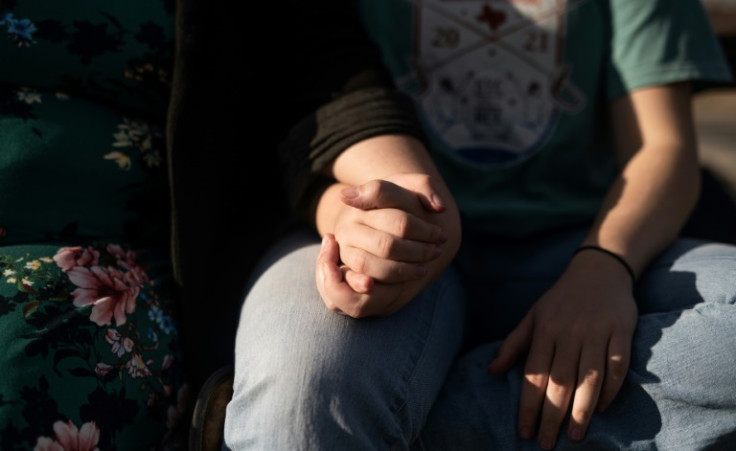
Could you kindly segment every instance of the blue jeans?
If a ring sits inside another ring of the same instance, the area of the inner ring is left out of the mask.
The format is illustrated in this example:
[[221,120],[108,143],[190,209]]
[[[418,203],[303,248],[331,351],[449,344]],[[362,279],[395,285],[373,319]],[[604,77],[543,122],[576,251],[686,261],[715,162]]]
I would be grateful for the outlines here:
[[[558,278],[583,236],[580,230],[520,244],[501,243],[467,232],[457,262],[433,285],[392,317],[354,320],[326,310],[314,285],[314,264],[319,248],[319,238],[307,232],[296,234],[281,242],[265,258],[246,294],[237,335],[234,396],[227,408],[224,449],[239,450],[514,450],[537,449],[536,442],[518,439],[515,425],[523,362],[503,376],[489,376],[485,370],[503,336],[516,325],[532,303]],[[653,262],[637,284],[635,292],[640,314],[629,373],[620,394],[605,412],[594,414],[584,442],[573,444],[562,435],[555,449],[626,450],[667,450],[736,449],[736,247],[681,238]]]

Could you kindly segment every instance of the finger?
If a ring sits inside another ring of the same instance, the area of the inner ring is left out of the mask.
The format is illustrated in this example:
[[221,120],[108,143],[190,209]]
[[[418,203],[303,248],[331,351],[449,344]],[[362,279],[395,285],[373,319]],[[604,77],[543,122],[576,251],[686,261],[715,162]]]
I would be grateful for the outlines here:
[[434,185],[434,179],[427,175],[423,175],[416,177],[412,177],[407,186],[416,193],[425,209],[428,211],[441,212],[445,211],[446,207],[438,191]]
[[521,389],[518,417],[518,429],[520,436],[524,439],[529,439],[534,436],[548,381],[550,368],[554,354],[554,342],[547,337],[540,338],[535,336],[533,338],[528,358],[525,366]]
[[578,384],[574,394],[573,404],[567,434],[572,441],[580,441],[584,436],[597,403],[603,382],[605,366],[606,343],[590,343],[584,345],[581,354],[577,380]]
[[[395,312],[409,301],[403,302],[397,297],[397,293],[390,284],[373,283],[370,292],[354,298],[349,303],[338,305],[343,313],[354,318],[360,318],[376,316],[384,316],[389,315]],[[345,274],[349,278],[350,270]]]
[[[377,257],[407,262],[426,262],[436,258],[442,253],[439,243],[435,243],[403,238],[385,230],[372,227],[370,222],[361,224],[361,233],[354,233],[341,238],[341,244],[363,249]],[[382,216],[393,216],[398,220],[397,216],[386,210],[381,210]]]
[[340,283],[342,279],[342,274],[339,268],[339,248],[337,242],[332,234],[325,234],[322,239],[321,245],[316,264],[316,279],[318,288],[322,288]]
[[438,193],[434,188],[428,176],[416,174],[411,175],[407,174],[402,180],[405,186],[401,186],[386,180],[372,180],[356,187],[349,187],[342,190],[343,202],[351,206],[365,210],[380,208],[395,208],[408,209],[417,213],[421,211],[438,212],[444,211],[445,207]]
[[343,267],[343,275],[346,282],[350,288],[357,293],[365,294],[366,293],[370,293],[374,285],[374,280],[370,277],[364,274],[358,273]]
[[410,281],[419,279],[425,275],[427,271],[425,264],[421,263],[394,261],[394,260],[380,258],[362,249],[349,246],[342,246],[341,257],[342,261],[353,271],[367,276],[383,283],[397,283]]
[[382,209],[369,211],[360,218],[362,223],[366,226],[374,229],[383,231],[397,238],[429,243],[444,243],[447,239],[447,232],[439,226],[429,221],[415,215],[407,211],[396,208],[384,208]]
[[558,343],[554,352],[554,359],[552,364],[546,389],[546,393],[539,425],[538,442],[542,449],[552,449],[555,445],[560,429],[568,410],[576,384],[580,355],[580,347],[573,344]]
[[364,295],[357,293],[348,285],[343,276],[343,272],[338,265],[339,261],[339,251],[337,242],[332,234],[326,234],[323,238],[320,252],[317,259],[315,271],[315,276],[317,287],[323,301],[328,309],[340,313],[344,313],[340,305],[345,305],[349,306],[360,302]]
[[608,407],[620,390],[623,384],[630,365],[631,349],[631,335],[624,333],[617,333],[612,336],[608,348],[608,354],[605,375],[597,407],[598,411],[603,411]]
[[503,341],[494,360],[487,366],[487,371],[492,374],[502,373],[508,371],[516,362],[520,356],[528,350],[533,334],[533,319],[531,315],[527,315],[522,320]]
[[394,208],[407,209],[418,212],[422,205],[416,194],[391,182],[384,180],[371,180],[361,185],[353,187],[347,187],[341,190],[342,200],[347,205],[364,210],[387,208]]

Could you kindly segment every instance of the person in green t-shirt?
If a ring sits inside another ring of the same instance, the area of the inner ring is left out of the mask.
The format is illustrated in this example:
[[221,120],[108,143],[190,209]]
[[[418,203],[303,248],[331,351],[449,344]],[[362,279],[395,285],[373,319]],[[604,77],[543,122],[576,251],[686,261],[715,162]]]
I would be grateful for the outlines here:
[[286,28],[301,37],[293,63],[312,62],[293,83],[294,101],[280,107],[304,112],[281,141],[282,156],[295,207],[310,225],[280,242],[266,258],[247,289],[236,343],[234,395],[226,410],[225,439],[227,449],[385,449],[490,450],[527,449],[694,450],[736,446],[736,276],[736,246],[680,236],[697,201],[700,181],[696,139],[690,108],[692,92],[704,83],[728,83],[733,78],[697,0],[520,0],[498,1],[454,0],[358,0],[358,15],[330,1],[291,6],[299,19]]

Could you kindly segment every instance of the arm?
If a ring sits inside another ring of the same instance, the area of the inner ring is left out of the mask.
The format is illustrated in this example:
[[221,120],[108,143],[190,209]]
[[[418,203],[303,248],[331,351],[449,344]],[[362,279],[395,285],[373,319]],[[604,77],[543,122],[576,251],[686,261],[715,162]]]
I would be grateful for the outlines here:
[[[577,253],[559,280],[534,306],[513,332],[507,337],[489,371],[505,371],[523,352],[528,351],[519,412],[519,433],[525,438],[533,437],[537,420],[541,418],[536,435],[543,448],[548,449],[554,444],[568,407],[572,406],[571,419],[567,434],[573,441],[582,439],[593,411],[605,409],[619,391],[628,369],[632,339],[636,326],[637,312],[632,290],[632,282],[624,266],[608,255],[593,250]],[[623,167],[611,188],[590,231],[583,244],[599,245],[623,257],[639,275],[649,261],[675,238],[693,208],[699,194],[699,176],[694,128],[691,120],[689,84],[678,84],[639,89],[616,101],[611,107],[618,159]]]
[[[354,2],[319,0],[315,3],[290,2],[286,28],[299,39],[287,58],[279,54],[274,72],[268,74],[269,84],[278,87],[279,102],[270,102],[269,116],[277,125],[278,153],[286,188],[294,212],[324,235],[328,252],[321,255],[318,265],[317,283],[324,300],[331,309],[356,316],[392,313],[434,278],[455,253],[459,240],[459,221],[455,205],[422,144],[423,132],[410,99],[396,90],[382,60],[380,52],[363,30]],[[419,201],[429,194],[421,189],[438,190],[446,210],[419,208]],[[357,199],[349,200],[341,194],[345,187],[357,187],[361,191]],[[447,241],[423,238],[421,233],[440,235],[449,228]],[[372,185],[389,194],[370,199]],[[403,232],[395,230],[395,224],[404,222],[411,226]],[[433,251],[439,244],[442,255],[435,258]],[[375,243],[389,243],[381,253]],[[416,272],[416,266],[422,266],[423,275]]]
[[597,244],[624,257],[637,274],[641,274],[648,262],[677,236],[697,202],[700,188],[700,176],[696,140],[691,110],[690,88],[688,83],[642,89],[615,102],[612,107],[613,127],[617,142],[617,156],[623,169],[604,202],[603,207],[584,244]]
[[[336,158],[330,168],[331,176],[338,181],[322,192],[316,203],[315,214],[317,230],[326,238],[327,253],[320,259],[317,278],[323,298],[330,308],[356,317],[363,316],[389,314],[397,310],[430,284],[447,266],[457,251],[460,241],[460,223],[458,211],[453,199],[421,142],[414,138],[400,135],[383,135],[364,140],[348,148]],[[378,204],[361,205],[354,199],[348,200],[343,197],[343,189],[350,186],[359,187],[358,198],[379,199]],[[417,266],[400,262],[421,262],[422,272],[411,271]],[[339,260],[345,263],[345,277],[338,269]],[[374,284],[359,276],[363,274],[377,280]],[[336,237],[339,247],[330,242],[332,236]],[[379,180],[392,182],[388,185],[374,183]],[[439,255],[433,252],[434,248],[441,249]]]

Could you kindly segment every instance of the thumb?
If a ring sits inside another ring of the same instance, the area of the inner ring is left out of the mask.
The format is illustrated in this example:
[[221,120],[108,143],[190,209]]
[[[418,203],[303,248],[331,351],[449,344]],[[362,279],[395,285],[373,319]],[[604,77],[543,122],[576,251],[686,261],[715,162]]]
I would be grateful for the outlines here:
[[431,212],[439,213],[445,210],[445,206],[438,193],[430,183],[415,184],[409,188],[386,180],[372,180],[358,186],[349,186],[341,190],[342,203],[363,210],[390,208],[395,208],[407,211],[412,211],[418,208]]

